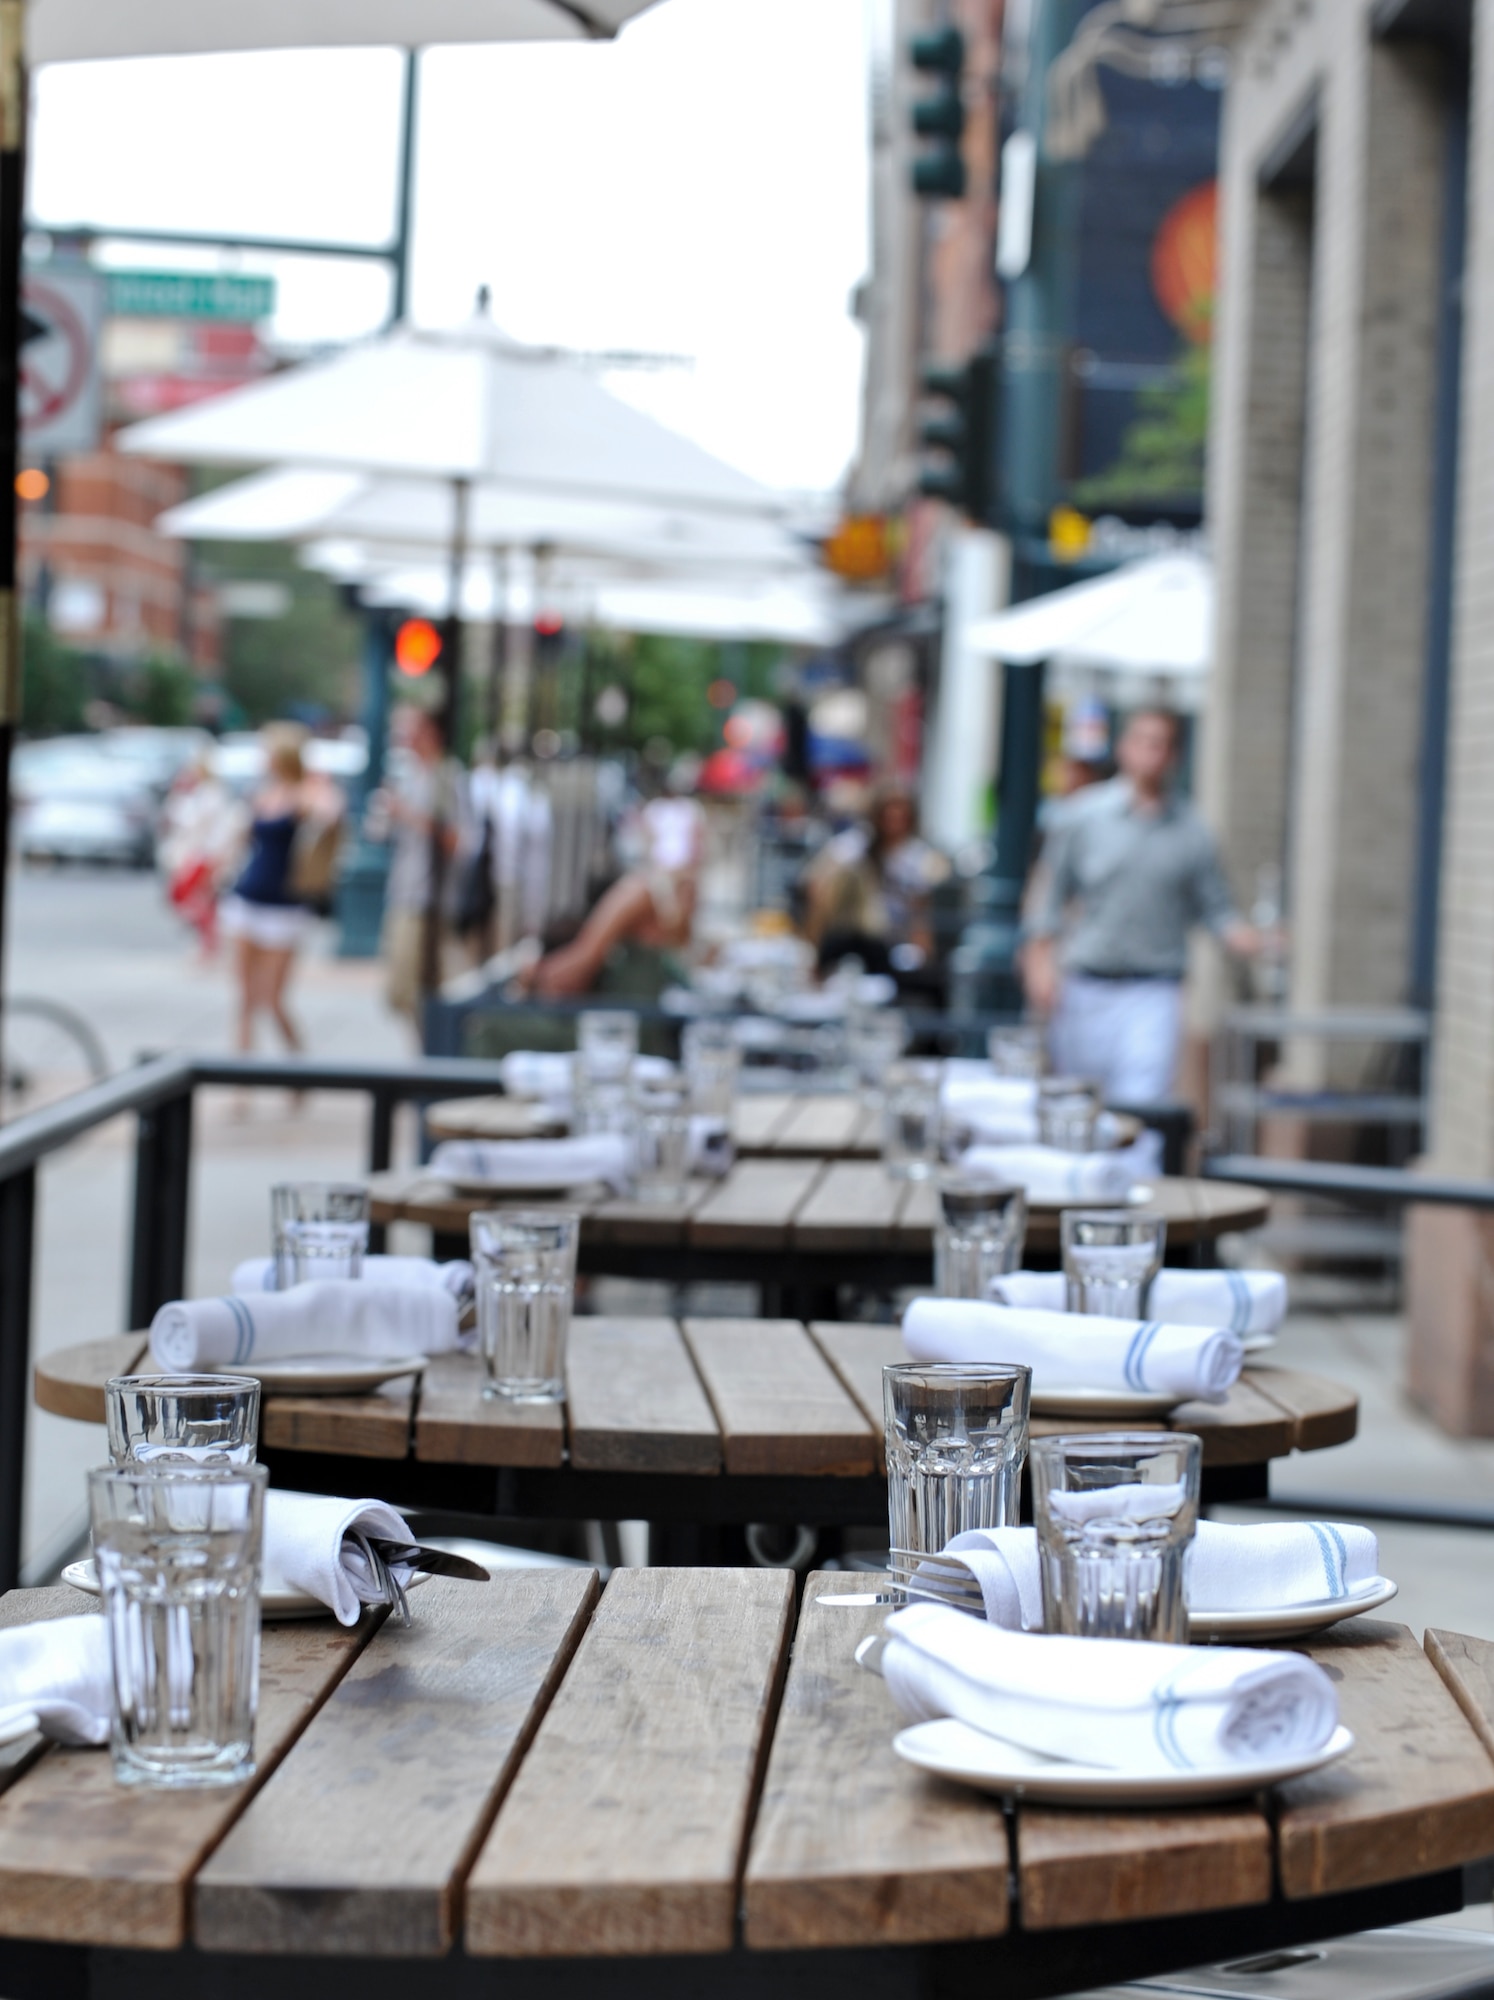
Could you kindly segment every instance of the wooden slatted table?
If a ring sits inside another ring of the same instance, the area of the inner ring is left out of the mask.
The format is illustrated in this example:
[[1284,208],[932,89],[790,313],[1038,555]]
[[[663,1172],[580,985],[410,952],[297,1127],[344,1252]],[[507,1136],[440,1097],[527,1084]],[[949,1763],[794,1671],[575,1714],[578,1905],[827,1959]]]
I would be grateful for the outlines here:
[[[884,1684],[852,1659],[881,1612],[818,1601],[866,1582],[840,1573],[811,1576],[797,1614],[791,1576],[765,1570],[618,1570],[601,1590],[594,1571],[501,1570],[486,1587],[437,1578],[419,1593],[410,1630],[370,1613],[351,1633],[327,1623],[265,1626],[257,1776],[225,1792],[182,1795],[116,1787],[105,1751],[19,1744],[0,1758],[0,1989],[9,1999],[220,2000],[271,1989],[279,2000],[321,2000],[331,1990],[463,2000],[622,1992],[679,2000],[708,1990],[747,2000],[841,1990],[892,2000],[980,1991],[1028,1999],[1459,1908],[1466,1866],[1494,1852],[1494,1646],[1432,1631],[1425,1654],[1402,1627],[1361,1618],[1305,1646],[1332,1674],[1356,1746],[1345,1760],[1270,1797],[1186,1811],[1101,1813],[1010,1806],[912,1770],[890,1751],[898,1719]],[[0,1599],[0,1624],[77,1612],[87,1601],[62,1587]]]
[[[573,1320],[565,1405],[516,1405],[482,1398],[479,1361],[467,1354],[438,1357],[417,1377],[363,1397],[266,1397],[262,1410],[261,1449],[276,1485],[346,1494],[373,1489],[395,1504],[509,1518],[646,1520],[672,1532],[655,1546],[691,1547],[677,1529],[701,1531],[696,1549],[711,1547],[710,1531],[754,1522],[877,1527],[886,1523],[881,1370],[904,1355],[898,1327],[841,1322],[580,1318]],[[1183,1404],[1171,1424],[1203,1437],[1205,1496],[1216,1501],[1264,1493],[1269,1460],[1346,1441],[1357,1427],[1357,1402],[1350,1390],[1285,1367],[1248,1369],[1223,1405]],[[35,1399],[51,1413],[101,1423],[108,1376],[136,1368],[146,1349],[140,1334],[46,1355],[36,1366]],[[1106,1426],[1038,1417],[1033,1435]]]
[[[892,1181],[876,1161],[787,1155],[742,1158],[723,1179],[693,1181],[679,1204],[642,1204],[582,1191],[567,1203],[582,1210],[580,1269],[592,1274],[688,1281],[743,1280],[762,1285],[764,1312],[833,1313],[835,1287],[842,1282],[878,1290],[930,1281],[937,1196],[932,1183]],[[1269,1195],[1248,1186],[1183,1178],[1160,1178],[1150,1204],[1167,1216],[1170,1261],[1204,1261],[1220,1235],[1260,1227],[1269,1213]],[[379,1232],[398,1221],[430,1227],[439,1256],[465,1255],[470,1214],[497,1205],[493,1196],[463,1194],[425,1168],[376,1174],[370,1181],[372,1222]],[[1060,1211],[1054,1206],[1030,1211],[1027,1244],[1032,1262],[1053,1264],[1058,1251]]]

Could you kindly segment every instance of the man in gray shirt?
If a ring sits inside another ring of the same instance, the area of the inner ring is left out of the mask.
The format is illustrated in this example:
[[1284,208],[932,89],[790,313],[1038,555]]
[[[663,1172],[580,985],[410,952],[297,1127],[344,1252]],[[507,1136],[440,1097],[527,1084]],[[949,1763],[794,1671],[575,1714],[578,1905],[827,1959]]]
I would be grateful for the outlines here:
[[1234,954],[1255,955],[1266,941],[1235,912],[1212,836],[1192,808],[1171,793],[1179,737],[1177,718],[1163,710],[1144,710],[1131,716],[1117,744],[1118,777],[1075,796],[1056,817],[1043,860],[1041,886],[1024,928],[1023,980],[1031,1008],[1050,1022],[1051,1055],[1059,1072],[1094,1078],[1110,1102],[1161,1102],[1172,1092],[1181,1036],[1181,991],[1191,927],[1205,925]]

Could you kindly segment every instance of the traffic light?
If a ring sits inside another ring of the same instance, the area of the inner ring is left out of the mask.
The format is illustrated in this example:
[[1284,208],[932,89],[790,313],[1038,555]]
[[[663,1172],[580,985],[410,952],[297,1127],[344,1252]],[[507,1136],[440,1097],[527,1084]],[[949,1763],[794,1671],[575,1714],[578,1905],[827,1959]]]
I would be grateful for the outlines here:
[[534,617],[535,659],[537,664],[550,665],[558,660],[564,648],[566,638],[564,619],[558,612],[547,610],[539,613]]
[[411,618],[402,622],[396,631],[394,645],[395,661],[398,671],[409,677],[418,677],[428,672],[439,660],[442,650],[442,635],[435,625],[423,618]]
[[961,84],[965,53],[964,39],[958,28],[951,27],[912,37],[909,57],[914,68],[939,80],[937,95],[915,101],[912,107],[912,127],[917,136],[937,142],[913,158],[911,177],[913,192],[923,198],[962,199],[966,190],[966,171],[961,149],[965,118]]
[[920,445],[942,456],[921,468],[917,489],[926,496],[943,500],[977,522],[995,525],[998,497],[996,467],[999,364],[995,351],[984,350],[959,367],[925,365],[921,378],[924,395],[948,405],[944,413],[926,416],[919,425]]

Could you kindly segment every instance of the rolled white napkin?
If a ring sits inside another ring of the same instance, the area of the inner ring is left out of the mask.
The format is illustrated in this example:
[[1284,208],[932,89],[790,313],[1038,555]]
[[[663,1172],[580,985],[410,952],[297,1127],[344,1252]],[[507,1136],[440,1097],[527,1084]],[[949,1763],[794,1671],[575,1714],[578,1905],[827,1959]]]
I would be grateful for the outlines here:
[[82,1615],[30,1623],[0,1631],[0,1741],[31,1725],[50,1739],[67,1744],[99,1744],[109,1739],[112,1704],[111,1656],[107,1620],[97,1615]]
[[1324,1670],[1300,1654],[1218,1647],[1201,1648],[1005,1631],[942,1606],[920,1604],[897,1611],[888,1618],[881,1671],[901,1712],[912,1723],[947,1716],[1041,1754],[1142,1775],[1252,1763],[1315,1753],[1327,1743],[1339,1721],[1336,1692]]
[[[265,1496],[264,1537],[264,1568],[328,1606],[343,1626],[355,1624],[363,1606],[385,1601],[365,1551],[355,1537],[358,1530],[372,1538],[415,1542],[405,1518],[387,1504],[373,1499],[355,1500],[270,1489]],[[394,1569],[402,1582],[407,1582],[411,1571],[398,1564]]]
[[1031,1366],[1034,1392],[1080,1388],[1174,1396],[1179,1400],[1222,1401],[1240,1374],[1244,1353],[1240,1335],[1224,1330],[1003,1306],[976,1301],[928,1297],[913,1300],[904,1313],[902,1331],[908,1354],[915,1361],[976,1364],[1006,1362]]
[[1030,1200],[1042,1202],[1100,1202],[1123,1201],[1137,1181],[1145,1177],[1152,1152],[1139,1143],[1133,1146],[1089,1153],[1072,1153],[1040,1145],[974,1145],[962,1151],[958,1162],[963,1171],[1023,1186]]
[[[460,1301],[470,1298],[474,1283],[474,1268],[468,1259],[455,1259],[440,1263],[429,1257],[372,1254],[362,1257],[361,1283],[412,1286],[426,1285],[443,1287]],[[234,1267],[230,1282],[230,1292],[241,1296],[276,1290],[276,1259],[270,1257],[243,1260]]]
[[976,1141],[983,1144],[1026,1146],[1038,1142],[1036,1084],[1029,1079],[1001,1078],[987,1071],[972,1075],[947,1063],[941,1083],[941,1111],[951,1123],[967,1127]]
[[164,1372],[215,1370],[304,1356],[354,1357],[373,1360],[442,1353],[459,1347],[458,1302],[444,1286],[376,1284],[323,1280],[273,1292],[174,1302],[159,1309],[150,1328],[151,1361]]
[[[1184,1562],[1185,1596],[1190,1612],[1273,1610],[1357,1595],[1367,1590],[1378,1576],[1378,1544],[1372,1530],[1328,1521],[1240,1525],[1200,1521]],[[1040,1631],[1043,1623],[1039,1554],[1035,1527],[965,1531],[948,1542],[943,1554],[958,1557],[979,1584],[988,1621],[1011,1630]],[[931,1568],[918,1577],[917,1587],[937,1597],[941,1584]]]
[[615,1189],[625,1186],[633,1173],[633,1149],[628,1138],[620,1133],[603,1132],[567,1138],[511,1141],[445,1141],[434,1148],[429,1165],[437,1177],[486,1183],[496,1189],[569,1188],[599,1181]]
[[[1277,1272],[1216,1269],[1192,1270],[1165,1268],[1154,1277],[1146,1302],[1156,1317],[1174,1325],[1221,1327],[1247,1338],[1259,1338],[1277,1332],[1287,1312],[1287,1279]],[[1064,1273],[1019,1271],[1002,1277],[994,1286],[1001,1302],[1015,1307],[1064,1310],[1066,1294]]]

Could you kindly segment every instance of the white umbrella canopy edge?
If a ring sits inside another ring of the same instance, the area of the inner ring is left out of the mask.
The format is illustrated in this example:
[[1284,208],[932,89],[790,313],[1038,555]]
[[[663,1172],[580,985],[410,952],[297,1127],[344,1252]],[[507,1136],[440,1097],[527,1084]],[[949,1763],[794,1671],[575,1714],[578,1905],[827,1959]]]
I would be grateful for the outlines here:
[[244,0],[31,0],[27,8],[27,56],[34,63],[291,48],[608,39],[656,0],[255,0],[252,6]]
[[[467,548],[497,554],[515,549],[544,547],[634,560],[762,570],[793,570],[813,567],[808,543],[779,522],[750,515],[726,514],[479,485],[468,493]],[[233,541],[346,539],[390,548],[409,561],[423,561],[431,549],[449,549],[454,529],[454,496],[449,485],[435,481],[285,467],[249,475],[165,510],[154,523],[157,532],[180,539]]]
[[780,517],[789,510],[786,498],[613,395],[574,360],[509,340],[480,312],[462,328],[440,333],[406,326],[194,405],[126,427],[114,436],[116,449],[179,463],[262,466],[277,463],[522,487],[526,490]]
[[964,638],[971,649],[1019,664],[1055,657],[1086,666],[1182,675],[1206,673],[1212,657],[1213,579],[1209,558],[1194,551],[1173,551],[1132,561],[1109,573],[1065,587],[970,624]]

